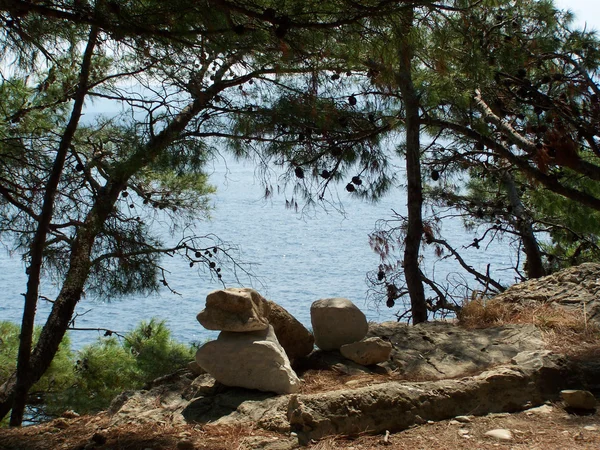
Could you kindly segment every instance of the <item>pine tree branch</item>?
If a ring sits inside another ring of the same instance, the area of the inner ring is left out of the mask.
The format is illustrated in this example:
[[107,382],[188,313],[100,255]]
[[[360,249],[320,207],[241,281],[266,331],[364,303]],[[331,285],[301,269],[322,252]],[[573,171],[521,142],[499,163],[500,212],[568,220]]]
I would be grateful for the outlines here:
[[[540,152],[535,144],[520,134],[507,122],[496,115],[483,99],[479,90],[476,90],[475,100],[483,111],[484,115],[492,121],[516,145],[530,155],[536,155]],[[600,167],[590,163],[580,158],[579,155],[573,155],[565,161],[564,166],[580,173],[595,181],[600,181]]]
[[436,243],[444,246],[454,257],[458,262],[468,273],[472,274],[479,283],[487,287],[489,285],[493,286],[497,290],[502,293],[506,288],[498,282],[490,277],[476,270],[471,266],[467,264],[457,251],[445,240],[437,238],[434,238],[430,240],[432,243]]
[[586,192],[566,186],[560,183],[558,179],[545,173],[531,165],[529,161],[517,156],[509,149],[496,140],[482,134],[468,126],[440,119],[435,119],[428,117],[421,118],[423,125],[446,128],[457,132],[476,141],[484,143],[488,147],[517,167],[525,174],[536,180],[550,190],[565,197],[587,206],[595,210],[600,211],[600,199]]

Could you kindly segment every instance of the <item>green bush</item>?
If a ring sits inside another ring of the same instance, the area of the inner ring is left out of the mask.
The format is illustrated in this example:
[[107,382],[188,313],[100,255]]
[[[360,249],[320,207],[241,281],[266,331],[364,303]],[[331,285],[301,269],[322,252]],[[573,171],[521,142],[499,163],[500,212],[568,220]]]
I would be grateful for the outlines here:
[[[143,321],[132,331],[128,333],[120,340],[114,337],[105,337],[75,353],[70,350],[70,342],[67,335],[63,340],[60,349],[49,370],[31,391],[32,398],[39,398],[41,405],[28,408],[30,418],[38,412],[42,418],[56,417],[66,410],[74,410],[81,414],[92,413],[107,408],[114,397],[123,391],[141,388],[146,383],[185,366],[194,356],[192,347],[177,342],[171,338],[171,334],[164,322],[153,319],[148,322]],[[0,385],[15,370],[19,341],[19,326],[10,322],[0,322]],[[36,327],[35,340],[39,337],[40,329]]]
[[72,409],[80,413],[91,413],[102,409],[108,406],[113,398],[124,390],[136,389],[142,382],[142,375],[137,369],[135,357],[120,344],[116,338],[102,338],[98,342],[87,346],[77,353],[77,359],[73,366],[76,382],[72,387],[65,392],[63,398],[56,398],[56,405],[48,405],[49,409]]
[[158,321],[153,319],[148,322],[142,321],[138,327],[127,335],[123,343],[124,348],[128,350],[131,354],[135,356],[137,366],[142,374],[144,382],[151,381],[159,377],[172,372],[177,368],[184,367],[188,362],[194,358],[194,353],[192,347],[177,342],[172,339],[170,331],[166,326],[164,321]]
[[[75,375],[72,368],[74,355],[70,348],[70,340],[68,335],[63,338],[58,351],[47,372],[30,390],[30,398],[45,405],[55,403],[57,398],[62,396],[64,392],[72,387],[75,382]],[[20,326],[11,322],[0,322],[0,385],[16,370],[19,342]],[[41,327],[37,326],[34,331],[34,345],[38,341],[41,331]],[[0,425],[6,425],[9,419],[5,418]],[[37,408],[30,411],[30,415],[35,414]]]

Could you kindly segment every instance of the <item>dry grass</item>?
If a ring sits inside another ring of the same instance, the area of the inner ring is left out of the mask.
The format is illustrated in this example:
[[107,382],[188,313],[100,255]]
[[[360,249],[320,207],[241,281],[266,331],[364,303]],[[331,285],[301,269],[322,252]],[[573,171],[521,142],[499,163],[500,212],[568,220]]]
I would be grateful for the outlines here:
[[600,346],[600,327],[593,323],[588,322],[584,309],[569,308],[551,303],[530,303],[525,305],[510,303],[493,299],[487,300],[478,298],[465,303],[459,317],[459,325],[469,329],[484,328],[512,324],[533,324],[541,330],[548,348],[558,352],[569,354],[575,349],[579,351],[586,350],[592,347]]
[[[460,424],[443,421],[423,425],[400,432],[390,434],[388,443],[384,442],[384,435],[365,435],[354,437],[335,436],[311,443],[306,448],[310,450],[333,450],[337,449],[370,450],[394,449],[399,450],[463,450],[480,449],[484,450],[507,449],[521,450],[600,449],[600,413],[588,416],[576,416],[567,414],[560,406],[554,406],[549,414],[518,413],[472,417],[470,423]],[[105,414],[66,420],[66,424],[55,421],[46,424],[18,429],[0,429],[0,450],[44,450],[93,448],[97,450],[142,450],[150,448],[154,450],[177,449],[181,441],[186,441],[197,450],[253,450],[263,447],[263,442],[278,443],[290,442],[288,436],[245,426],[179,425],[152,423],[123,425],[118,427],[110,426],[110,418]],[[498,441],[485,436],[485,432],[495,428],[509,429],[515,437],[512,441]],[[94,435],[104,436],[106,440],[102,443],[93,439]],[[289,448],[286,444],[279,448]]]
[[[481,417],[473,417],[470,423],[458,424],[445,421],[427,424],[396,433],[390,434],[388,442],[384,442],[384,435],[372,436],[362,436],[354,438],[340,437],[331,437],[309,446],[310,450],[335,450],[339,449],[370,450],[392,449],[397,450],[471,450],[475,449],[486,450],[504,449],[519,450],[590,450],[600,448],[599,414],[588,416],[570,416],[559,407],[553,407],[550,414],[534,414],[525,412],[516,414],[490,415]],[[509,429],[515,437],[510,441],[501,441],[485,436],[485,432],[497,428]],[[585,426],[596,426],[597,430],[586,430]]]
[[334,370],[308,370],[302,376],[302,385],[300,391],[303,394],[310,394],[326,392],[352,388],[353,389],[382,383],[394,380],[396,377],[392,374],[388,375],[368,373],[355,375],[350,375],[341,373]]
[[113,450],[176,449],[182,441],[186,441],[197,450],[218,450],[247,449],[254,447],[248,440],[258,436],[262,440],[273,440],[282,439],[281,435],[252,427],[239,425],[178,425],[163,423],[134,423],[115,426],[110,426],[110,417],[103,412],[95,416],[84,416],[74,419],[59,419],[35,426],[12,429],[0,429],[0,450],[52,450],[59,449],[82,450],[87,447],[97,450]]

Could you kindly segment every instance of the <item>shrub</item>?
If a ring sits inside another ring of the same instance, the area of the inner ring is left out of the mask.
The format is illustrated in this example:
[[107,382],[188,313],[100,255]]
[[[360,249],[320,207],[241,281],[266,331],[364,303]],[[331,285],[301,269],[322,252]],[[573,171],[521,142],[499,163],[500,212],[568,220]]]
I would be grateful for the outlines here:
[[498,326],[513,322],[514,318],[514,307],[508,303],[492,299],[475,298],[464,303],[460,311],[457,315],[460,324],[467,328],[486,328],[492,326]]
[[186,365],[194,356],[192,347],[179,343],[172,339],[170,331],[166,326],[164,321],[159,321],[152,319],[148,322],[142,321],[138,327],[127,335],[124,340],[123,345],[135,358],[137,366],[140,371],[145,382],[151,381]]
[[[108,407],[113,398],[123,391],[141,388],[146,383],[185,366],[194,356],[192,347],[177,342],[171,338],[171,334],[164,321],[153,319],[148,322],[143,321],[132,331],[128,333],[120,340],[114,337],[105,337],[75,353],[71,352],[69,336],[65,336],[56,357],[47,373],[31,390],[27,414],[28,421],[38,421],[58,416],[66,410],[74,410],[81,414],[93,413]],[[0,322],[0,385],[15,371],[19,342],[19,326],[10,322]],[[35,340],[37,341],[42,328],[36,327]]]
[[[73,353],[70,348],[70,340],[67,334],[60,345],[59,349],[48,370],[40,380],[30,389],[30,406],[27,412],[29,421],[47,417],[43,406],[37,407],[38,404],[46,405],[55,403],[57,398],[61,397],[65,391],[71,388],[75,382],[75,375],[73,369]],[[16,370],[19,342],[20,326],[14,323],[3,321],[0,325],[0,385]],[[36,326],[34,332],[34,346],[39,338],[41,331],[41,326]],[[7,416],[1,424],[6,425],[8,421]]]
[[114,397],[123,391],[137,388],[142,382],[142,375],[136,366],[135,357],[123,347],[116,338],[102,338],[97,342],[83,348],[77,355],[78,359],[74,362],[74,368],[76,383],[65,392],[63,399],[57,398],[56,405],[47,405],[49,409],[59,413],[67,409],[72,409],[80,413],[91,413],[106,408]]
[[557,305],[551,302],[510,303],[497,299],[485,299],[477,298],[465,303],[458,317],[459,324],[466,328],[483,328],[513,324],[533,324],[541,330],[546,345],[554,351],[571,354],[584,351],[588,348],[593,348],[597,349],[600,345],[600,327],[594,323],[590,323],[584,309],[575,307],[571,308]]

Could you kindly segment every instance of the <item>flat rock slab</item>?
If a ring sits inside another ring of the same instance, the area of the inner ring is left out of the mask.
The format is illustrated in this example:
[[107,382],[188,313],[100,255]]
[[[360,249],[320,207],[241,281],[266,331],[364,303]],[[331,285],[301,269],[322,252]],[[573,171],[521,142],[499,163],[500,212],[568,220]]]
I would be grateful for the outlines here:
[[117,426],[129,423],[159,423],[184,424],[185,422],[182,412],[189,404],[190,387],[195,377],[191,371],[180,370],[167,377],[163,377],[150,384],[149,389],[134,391],[126,391],[122,393],[113,400],[108,411],[112,416],[111,425]]
[[353,389],[345,389],[313,394],[295,394],[271,397],[267,394],[244,390],[227,391],[212,397],[193,399],[183,413],[187,420],[193,422],[211,422],[217,424],[247,424],[282,433],[296,432],[301,443],[334,435],[356,435],[364,433],[378,433],[399,431],[429,420],[439,421],[459,416],[520,411],[548,400],[555,400],[560,390],[569,383],[569,366],[563,358],[548,351],[535,351],[515,360],[524,363],[504,365],[476,376],[459,379],[422,382],[389,382]]
[[512,286],[494,299],[522,305],[548,303],[569,309],[575,309],[582,312],[585,307],[587,320],[600,325],[600,263],[585,263],[578,266],[571,267],[548,276],[523,282]]
[[544,347],[540,330],[532,325],[510,325],[484,329],[468,330],[447,322],[434,322],[410,326],[396,322],[386,322],[379,324],[371,324],[367,336],[381,337],[392,343],[393,347],[390,361],[382,364],[392,370],[396,370],[408,378],[435,379],[453,378],[480,372],[492,366],[508,362],[520,352],[539,349]]
[[567,383],[567,369],[563,359],[547,352],[538,352],[536,363],[525,366],[509,365],[500,367],[469,378],[412,383],[404,382],[391,382],[350,390],[335,391],[322,394],[291,395],[287,415],[292,431],[296,432],[301,443],[333,435],[357,435],[363,433],[381,433],[387,430],[391,432],[399,431],[428,420],[438,421],[466,414],[483,415],[492,412],[513,412],[523,410],[529,405],[538,405],[549,399],[555,399],[561,387]]
[[289,396],[276,396],[272,394],[239,388],[232,388],[213,396],[209,396],[192,399],[181,413],[187,422],[196,423],[210,423],[214,425],[232,425],[245,424],[283,433],[289,433],[290,427],[286,415],[287,408],[289,401]]
[[[394,432],[431,420],[435,421],[465,416],[512,412],[543,404],[547,400],[557,400],[559,391],[580,385],[579,367],[545,349],[520,352],[505,364],[476,375],[462,378],[418,382],[410,381],[393,381],[356,388],[341,385],[338,390],[321,393],[280,395],[239,388],[230,388],[220,385],[204,387],[203,379],[194,378],[192,372],[182,371],[178,377],[162,377],[160,386],[153,383],[150,390],[124,394],[115,400],[110,410],[115,424],[147,421],[180,423],[184,421],[233,425],[246,424],[281,433],[295,432],[302,443],[332,435]],[[491,340],[481,336],[504,336],[504,343],[514,340],[528,341],[527,337],[508,327],[494,330],[474,330],[471,339],[479,343]],[[456,327],[447,324],[437,326],[452,339],[466,339]],[[314,352],[332,358],[337,352]],[[324,359],[322,363],[330,366],[335,360]],[[388,331],[399,325],[383,327]],[[589,376],[599,378],[597,371]],[[433,328],[436,324],[429,324],[425,328]]]

